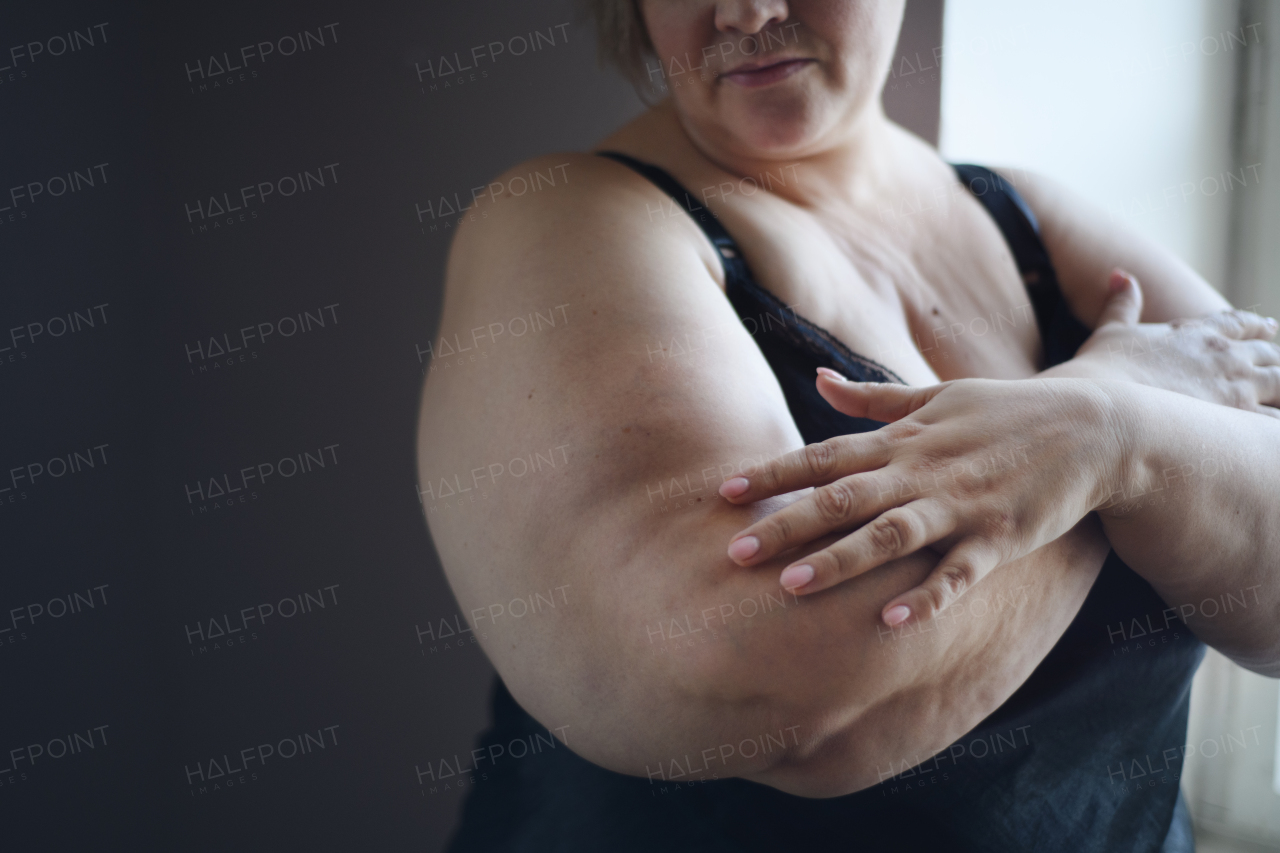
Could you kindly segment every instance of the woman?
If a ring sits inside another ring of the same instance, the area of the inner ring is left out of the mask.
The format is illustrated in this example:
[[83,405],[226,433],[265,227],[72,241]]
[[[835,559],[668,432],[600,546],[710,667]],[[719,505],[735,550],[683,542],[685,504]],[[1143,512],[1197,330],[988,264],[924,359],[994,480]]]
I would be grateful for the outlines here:
[[[1278,671],[1275,496],[1280,378],[1273,322],[1234,311],[1199,276],[1157,247],[1113,227],[1045,181],[952,165],[883,117],[879,103],[903,2],[600,0],[602,40],[633,73],[664,78],[669,97],[586,154],[537,158],[498,180],[564,167],[555,189],[479,202],[456,236],[448,267],[442,337],[471,335],[481,357],[441,362],[428,378],[421,410],[419,464],[429,525],[452,587],[498,673],[493,722],[465,770],[474,784],[453,850],[858,849],[889,845],[969,850],[1192,850],[1188,821],[1177,797],[1189,682],[1207,642],[1263,674]],[[490,323],[559,306],[563,322],[499,342]]]

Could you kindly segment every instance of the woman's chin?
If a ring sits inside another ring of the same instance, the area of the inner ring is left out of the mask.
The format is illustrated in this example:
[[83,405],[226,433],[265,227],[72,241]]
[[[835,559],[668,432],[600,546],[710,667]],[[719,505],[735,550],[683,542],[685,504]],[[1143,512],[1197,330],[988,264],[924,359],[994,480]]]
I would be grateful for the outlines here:
[[826,124],[818,107],[824,99],[815,98],[807,91],[759,91],[744,93],[747,97],[727,99],[727,103],[722,102],[719,124],[722,132],[733,138],[740,153],[747,156],[780,157],[798,155],[807,151],[816,142]]
[[735,123],[732,128],[742,154],[768,159],[801,156],[812,148],[818,137],[817,123],[808,115],[774,117],[769,115],[755,115],[749,120]]

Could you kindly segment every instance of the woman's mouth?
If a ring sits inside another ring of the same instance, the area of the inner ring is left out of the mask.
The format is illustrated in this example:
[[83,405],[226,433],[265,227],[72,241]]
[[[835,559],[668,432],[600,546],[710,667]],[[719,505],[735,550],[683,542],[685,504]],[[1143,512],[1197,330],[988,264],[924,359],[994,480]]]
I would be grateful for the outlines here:
[[740,66],[730,71],[721,74],[721,79],[726,79],[746,88],[755,88],[769,85],[791,76],[817,60],[802,58],[782,60],[752,67]]

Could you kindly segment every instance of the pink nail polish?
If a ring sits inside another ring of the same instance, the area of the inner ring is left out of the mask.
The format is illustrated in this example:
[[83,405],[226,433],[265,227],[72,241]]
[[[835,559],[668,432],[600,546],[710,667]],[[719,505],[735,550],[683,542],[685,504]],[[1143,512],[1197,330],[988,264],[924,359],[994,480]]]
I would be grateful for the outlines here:
[[727,498],[731,498],[739,496],[745,493],[749,487],[749,483],[747,479],[741,477],[737,477],[724,482],[718,490],[720,495]]
[[793,590],[810,583],[815,576],[815,569],[806,563],[785,568],[780,577],[780,584],[784,589]]
[[843,382],[847,382],[847,378],[835,371],[825,367],[818,367],[817,372],[821,375],[833,380]]
[[746,536],[731,543],[728,549],[729,556],[736,561],[746,560],[755,555],[760,549],[760,540],[754,536]]
[[884,615],[884,620],[887,625],[891,627],[896,626],[904,622],[910,617],[911,613],[910,609],[904,605],[898,605],[889,609]]

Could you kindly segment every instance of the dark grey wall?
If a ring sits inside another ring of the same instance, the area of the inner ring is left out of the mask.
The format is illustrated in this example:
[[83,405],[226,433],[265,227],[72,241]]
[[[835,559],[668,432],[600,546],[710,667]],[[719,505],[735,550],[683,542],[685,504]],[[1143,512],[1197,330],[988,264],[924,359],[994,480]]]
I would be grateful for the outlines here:
[[[466,791],[420,787],[414,767],[467,751],[486,720],[485,699],[493,672],[476,646],[439,635],[458,616],[427,535],[415,489],[414,428],[425,346],[434,337],[449,227],[418,211],[430,200],[463,193],[513,163],[543,151],[584,148],[642,107],[625,82],[596,69],[591,35],[563,2],[291,2],[142,5],[116,2],[8,3],[0,12],[0,108],[5,122],[0,205],[0,518],[4,547],[0,573],[0,812],[9,849],[440,850]],[[936,90],[898,72],[888,97],[891,114],[936,135]],[[471,70],[439,76],[441,59],[497,41],[511,48]],[[904,46],[940,44],[940,3],[911,3],[931,10]],[[540,49],[516,56],[520,35],[543,32]]]

